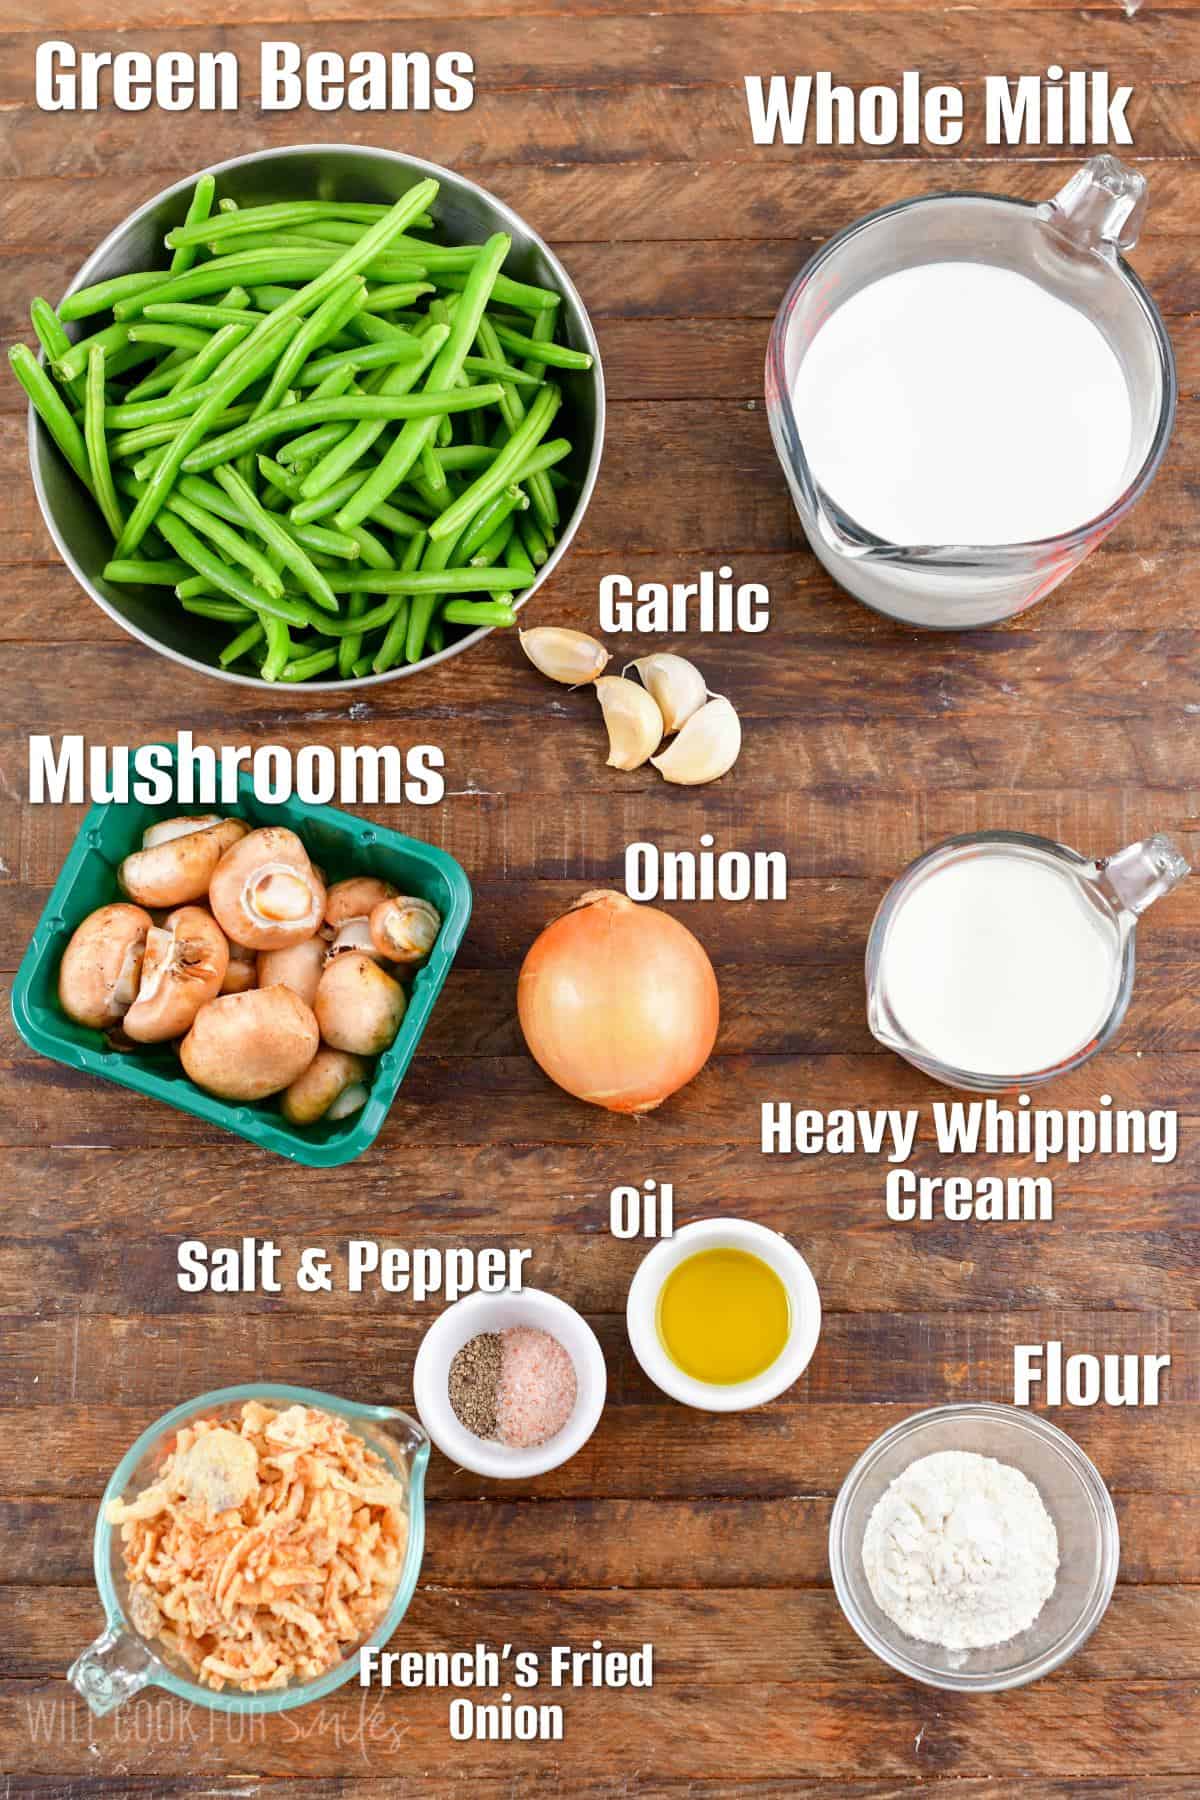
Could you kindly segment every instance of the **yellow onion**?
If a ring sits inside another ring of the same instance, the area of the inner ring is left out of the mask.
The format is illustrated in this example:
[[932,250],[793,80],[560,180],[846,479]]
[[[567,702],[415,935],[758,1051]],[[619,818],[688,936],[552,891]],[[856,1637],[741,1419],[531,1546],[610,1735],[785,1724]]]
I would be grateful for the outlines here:
[[522,966],[518,987],[519,1020],[531,1054],[550,1078],[575,1097],[619,1113],[641,1113],[655,1108],[699,1073],[713,1049],[720,1017],[716,977],[706,952],[690,931],[666,913],[610,890],[586,893],[569,912],[547,927],[534,942]]

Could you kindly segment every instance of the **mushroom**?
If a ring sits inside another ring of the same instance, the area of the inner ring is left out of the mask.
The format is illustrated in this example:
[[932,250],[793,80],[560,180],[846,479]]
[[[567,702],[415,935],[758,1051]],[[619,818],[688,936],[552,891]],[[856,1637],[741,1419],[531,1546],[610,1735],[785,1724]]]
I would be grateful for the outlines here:
[[285,1091],[281,1104],[283,1114],[291,1124],[308,1125],[322,1118],[341,1119],[360,1109],[369,1095],[366,1081],[367,1065],[362,1058],[339,1050],[321,1048],[307,1070]]
[[298,835],[284,827],[268,827],[252,831],[225,853],[212,875],[208,899],[219,924],[231,940],[254,950],[286,949],[315,935],[325,910],[326,892]]
[[77,927],[67,946],[59,969],[58,996],[63,1010],[78,1023],[101,1031],[118,1023],[135,1000],[149,932],[154,928],[150,914],[138,905],[117,903],[96,909]]
[[442,925],[441,915],[433,905],[422,898],[409,896],[395,896],[382,902],[372,910],[369,922],[371,939],[377,951],[391,960],[402,963],[414,963],[423,960],[431,950]]
[[142,848],[124,859],[117,874],[122,890],[134,901],[150,908],[171,908],[206,897],[213,873],[224,854],[250,831],[243,820],[210,815],[199,818],[177,818],[157,822],[143,834]]
[[245,1101],[260,1099],[290,1086],[311,1063],[319,1048],[319,1031],[313,1012],[290,988],[277,984],[268,988],[220,996],[200,1008],[179,1052],[185,1072],[200,1087],[226,1100]]
[[334,883],[328,890],[324,913],[325,923],[336,929],[352,919],[366,917],[377,904],[397,892],[393,884],[370,876],[354,876]]
[[289,988],[311,1008],[314,1004],[317,988],[325,964],[327,947],[325,940],[319,934],[283,949],[260,951],[257,958],[258,985],[264,988],[279,984]]
[[238,993],[247,991],[259,985],[258,960],[255,953],[240,945],[229,943],[229,959],[224,979],[221,986],[221,993]]
[[207,909],[186,905],[170,914],[164,927],[152,927],[147,938],[137,998],[123,1018],[123,1032],[137,1043],[159,1043],[175,1038],[189,1030],[199,1009],[219,994],[229,961],[229,948],[223,933]]
[[[356,950],[377,961],[381,960],[382,954],[373,940],[368,916],[364,914],[349,917],[333,931],[332,939],[328,942],[326,960],[330,960],[334,957],[347,951]],[[328,933],[332,928],[327,926],[324,930]]]
[[373,1056],[385,1050],[394,1040],[407,1006],[403,989],[395,979],[364,953],[351,950],[333,957],[326,966],[318,988],[314,1009],[323,1039],[330,1047],[362,1056]]

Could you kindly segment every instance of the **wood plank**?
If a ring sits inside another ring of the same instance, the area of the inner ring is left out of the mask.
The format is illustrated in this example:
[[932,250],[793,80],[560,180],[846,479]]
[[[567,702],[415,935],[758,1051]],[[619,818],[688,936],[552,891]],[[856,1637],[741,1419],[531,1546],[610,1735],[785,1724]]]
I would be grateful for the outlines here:
[[[505,1497],[548,1499],[725,1497],[775,1499],[799,1493],[833,1495],[859,1454],[882,1432],[912,1415],[914,1406],[890,1403],[871,1406],[835,1403],[803,1406],[781,1402],[748,1413],[708,1416],[699,1448],[692,1415],[665,1400],[660,1403],[609,1408],[592,1438],[573,1460],[539,1478],[504,1483]],[[0,1448],[0,1494],[29,1496],[101,1491],[113,1467],[149,1421],[145,1406],[79,1405],[63,1400],[51,1408],[29,1403],[6,1408],[7,1440]],[[1055,1416],[1094,1461],[1112,1491],[1195,1495],[1200,1484],[1193,1451],[1200,1405],[1186,1402],[1154,1410],[1060,1409]],[[481,1493],[482,1479],[436,1459],[436,1492],[446,1498],[469,1499]],[[379,1380],[362,1371],[353,1397],[379,1400]],[[23,1433],[39,1443],[38,1463],[31,1466]]]
[[[422,1587],[446,1590],[508,1586],[532,1589],[793,1589],[829,1586],[827,1547],[832,1500],[829,1496],[788,1496],[772,1499],[540,1499],[535,1506],[493,1495],[457,1501],[430,1495]],[[0,1585],[93,1588],[91,1545],[98,1491],[0,1500]],[[1200,1582],[1200,1495],[1120,1493],[1114,1497],[1122,1537],[1118,1583],[1133,1592]]]

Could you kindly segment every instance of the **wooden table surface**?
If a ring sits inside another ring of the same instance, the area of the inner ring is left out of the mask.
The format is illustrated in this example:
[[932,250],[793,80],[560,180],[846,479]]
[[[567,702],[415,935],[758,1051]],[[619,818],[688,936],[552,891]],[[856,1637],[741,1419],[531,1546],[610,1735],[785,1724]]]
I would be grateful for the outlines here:
[[[922,8],[897,0],[714,0],[701,11],[684,0],[463,0],[448,17],[345,0],[210,5],[200,26],[188,0],[124,0],[119,38],[101,0],[8,0],[0,49],[0,226],[5,341],[24,334],[27,297],[58,294],[92,245],[144,197],[218,156],[325,137],[376,142],[451,164],[493,188],[557,246],[596,319],[612,402],[603,476],[574,551],[533,607],[537,619],[594,628],[600,574],[681,580],[725,558],[774,597],[770,633],[694,646],[746,723],[736,772],[707,792],[606,770],[592,707],[534,678],[511,637],[364,698],[245,691],[190,676],[110,626],[58,561],[34,505],[16,390],[4,383],[0,969],[14,970],[79,822],[75,808],[25,806],[27,733],[84,731],[96,744],[158,740],[185,726],[210,742],[439,743],[450,793],[438,808],[379,811],[462,860],[477,896],[468,939],[378,1147],[349,1169],[305,1173],[168,1110],[37,1059],[3,1021],[3,1414],[0,1419],[0,1742],[7,1794],[268,1796],[734,1794],[880,1800],[924,1786],[957,1799],[1200,1795],[1200,998],[1200,882],[1163,903],[1142,931],[1138,990],[1117,1045],[1051,1091],[1054,1104],[1179,1107],[1182,1149],[1170,1167],[1118,1160],[1057,1170],[1058,1217],[1043,1226],[888,1225],[875,1161],[762,1156],[759,1102],[867,1106],[929,1103],[938,1091],[872,1042],[863,1019],[862,946],[874,907],[897,870],[942,835],[990,825],[1042,832],[1098,854],[1160,827],[1200,851],[1200,586],[1197,207],[1200,202],[1200,30],[1194,9],[1153,0],[1131,21],[1117,4]],[[254,1727],[146,1701],[96,1723],[63,1682],[66,1664],[102,1623],[89,1565],[96,1497],[132,1437],[180,1398],[258,1376],[302,1381],[357,1399],[410,1402],[412,1356],[436,1309],[375,1296],[181,1297],[173,1279],[177,1241],[273,1234],[288,1251],[362,1234],[398,1243],[530,1246],[528,1275],[593,1318],[610,1364],[610,1403],[588,1448],[551,1476],[505,1487],[432,1461],[423,1580],[395,1646],[655,1644],[654,1692],[569,1693],[562,1745],[451,1744],[445,1692],[339,1698]],[[981,75],[1040,71],[1056,60],[1133,82],[1134,157],[1152,184],[1148,227],[1134,261],[1169,318],[1183,397],[1172,449],[1149,497],[1057,596],[1011,627],[946,638],[895,629],[837,592],[806,550],[767,436],[760,366],[781,289],[816,244],[868,208],[949,186],[1048,196],[1079,157],[987,151],[978,124]],[[833,1497],[855,1456],[886,1426],[941,1400],[1010,1399],[1012,1345],[1049,1338],[1089,1351],[1170,1351],[1175,1361],[1158,1410],[1062,1409],[1053,1416],[1093,1455],[1114,1494],[1124,1543],[1117,1596],[1093,1641],[1052,1679],[1008,1696],[966,1698],[913,1686],[876,1661],[845,1625],[831,1588],[825,1541]],[[515,970],[537,930],[588,885],[618,885],[628,841],[691,849],[707,829],[721,848],[783,848],[793,874],[787,903],[678,907],[717,962],[725,1012],[716,1057],[689,1090],[640,1125],[580,1106],[550,1087],[524,1052],[514,1015]],[[624,1338],[623,1303],[641,1248],[608,1235],[609,1189],[652,1176],[674,1183],[679,1218],[739,1212],[787,1232],[812,1264],[827,1312],[814,1362],[787,1397],[742,1417],[699,1416],[667,1402],[641,1375]],[[967,87],[970,125],[955,154],[752,147],[741,76],[828,67],[857,84],[911,69]],[[259,38],[292,35],[307,48],[468,48],[479,72],[476,105],[461,115],[258,114],[251,92]],[[32,106],[34,45],[53,33],[93,48],[237,48],[246,78],[240,115],[43,115]]]

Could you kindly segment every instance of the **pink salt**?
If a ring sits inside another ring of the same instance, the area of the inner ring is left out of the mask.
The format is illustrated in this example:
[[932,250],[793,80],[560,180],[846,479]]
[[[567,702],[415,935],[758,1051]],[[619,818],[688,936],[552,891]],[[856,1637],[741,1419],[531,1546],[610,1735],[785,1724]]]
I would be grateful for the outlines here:
[[577,1384],[574,1365],[568,1352],[551,1334],[536,1328],[516,1325],[501,1332],[501,1365],[496,1400],[496,1437],[513,1448],[534,1448],[544,1443],[564,1427],[576,1404]]

